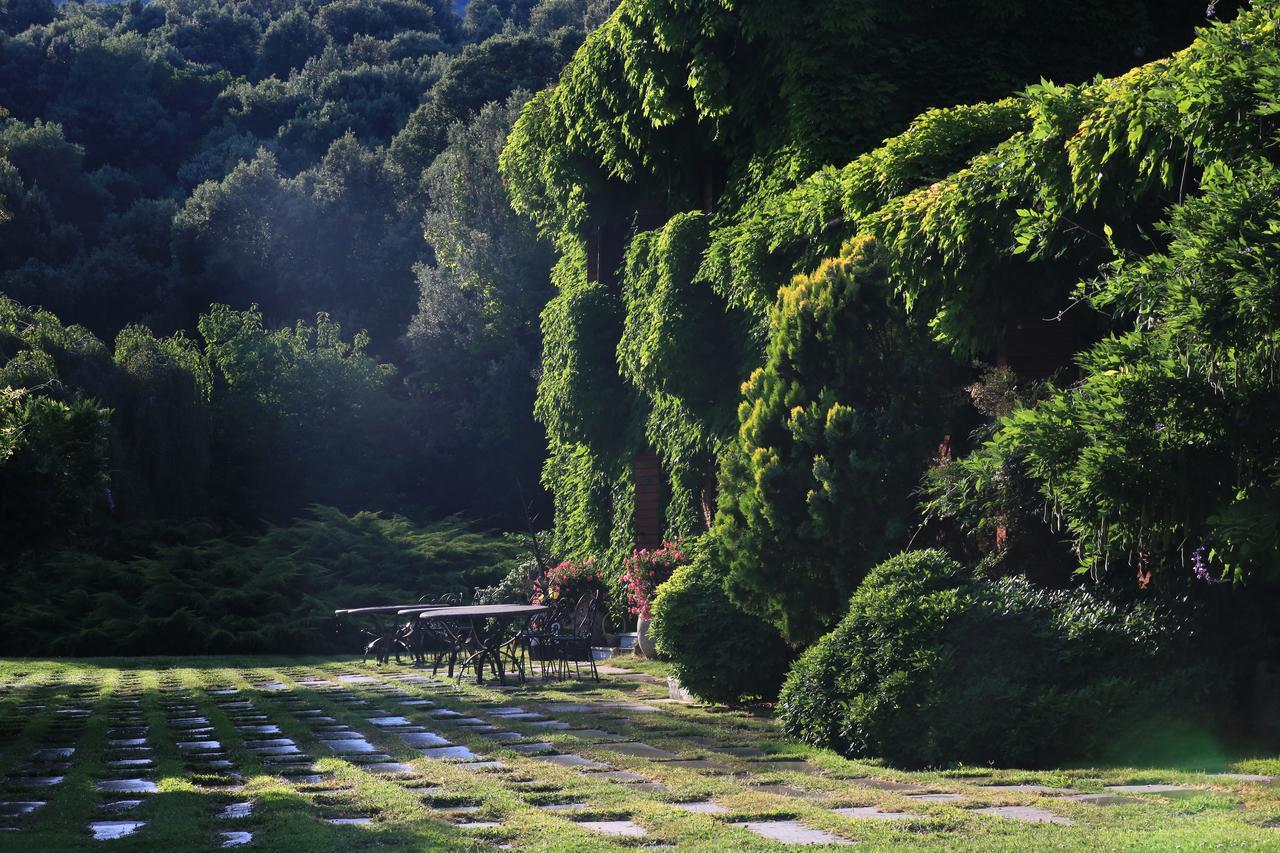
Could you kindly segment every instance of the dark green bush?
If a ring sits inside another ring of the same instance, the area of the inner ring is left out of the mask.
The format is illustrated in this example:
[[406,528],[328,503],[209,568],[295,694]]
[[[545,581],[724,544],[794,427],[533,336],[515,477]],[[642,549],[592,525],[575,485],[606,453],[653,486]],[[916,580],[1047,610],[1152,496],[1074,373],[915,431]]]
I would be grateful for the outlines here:
[[0,653],[15,655],[79,655],[356,652],[361,642],[353,622],[334,619],[333,609],[415,601],[421,596],[463,591],[498,581],[519,559],[523,550],[519,541],[475,531],[455,518],[421,525],[367,511],[348,516],[332,508],[315,507],[306,519],[256,535],[218,536],[199,523],[140,525],[86,549],[26,554],[6,577],[7,593],[0,605]]
[[700,698],[712,701],[733,702],[750,698],[772,698],[776,695],[792,656],[790,649],[776,629],[764,621],[741,610],[729,600],[724,590],[723,581],[705,557],[698,557],[689,565],[679,568],[667,582],[660,587],[652,608],[650,629],[654,636],[658,652],[672,660],[674,673],[685,687]]
[[1192,635],[1185,610],[1152,600],[1118,606],[1087,590],[1041,591],[1016,578],[996,582],[974,578],[941,551],[906,552],[879,565],[855,592],[846,618],[795,663],[781,692],[780,715],[785,732],[802,741],[862,757],[881,757],[908,767],[957,763],[1043,766],[1110,752],[1137,727],[1160,728],[1156,720],[1195,719],[1222,683],[1187,645]]

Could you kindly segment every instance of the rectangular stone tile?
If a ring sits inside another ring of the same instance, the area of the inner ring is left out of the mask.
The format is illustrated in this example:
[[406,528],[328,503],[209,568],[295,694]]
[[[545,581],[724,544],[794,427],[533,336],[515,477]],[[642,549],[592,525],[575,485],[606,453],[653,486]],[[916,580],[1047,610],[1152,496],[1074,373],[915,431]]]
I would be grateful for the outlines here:
[[641,742],[601,743],[600,748],[616,752],[620,754],[635,757],[655,759],[679,759],[678,754]]
[[610,821],[579,821],[576,825],[594,832],[610,836],[627,837],[644,837],[649,833],[645,828],[629,820],[614,820]]
[[976,809],[976,813],[995,816],[1027,823],[1046,823],[1064,825],[1073,825],[1073,821],[1068,818],[1056,814],[1046,809],[1028,806],[1000,806],[995,807]]
[[572,767],[582,769],[599,769],[608,768],[607,764],[575,754],[569,753],[554,755],[536,755],[531,757],[539,760],[565,767]]
[[923,819],[923,816],[904,812],[884,811],[876,807],[851,807],[833,809],[833,812],[847,818],[862,820],[894,820]]
[[780,821],[755,821],[732,824],[750,831],[762,837],[788,845],[845,845],[854,843],[829,832],[808,827],[797,820],[784,820]]

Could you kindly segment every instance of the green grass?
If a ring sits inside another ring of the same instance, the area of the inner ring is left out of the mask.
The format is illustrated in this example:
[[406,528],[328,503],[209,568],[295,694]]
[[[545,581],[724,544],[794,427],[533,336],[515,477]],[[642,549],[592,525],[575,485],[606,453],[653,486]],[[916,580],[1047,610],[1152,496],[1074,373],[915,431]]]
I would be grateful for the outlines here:
[[[389,677],[413,672],[409,667],[376,668],[351,659],[251,658],[0,660],[0,774],[13,778],[38,746],[74,744],[78,749],[61,785],[28,794],[5,785],[0,800],[47,799],[49,804],[27,817],[0,820],[21,831],[0,833],[0,849],[31,851],[82,850],[199,850],[216,848],[223,830],[252,831],[251,851],[491,849],[504,844],[528,850],[605,850],[676,844],[680,849],[761,850],[784,848],[731,824],[748,820],[793,819],[872,849],[975,850],[1117,848],[1149,850],[1218,846],[1280,850],[1280,784],[1234,781],[1201,770],[1276,773],[1280,759],[1263,756],[1218,767],[1072,768],[1041,772],[966,768],[912,774],[791,744],[782,739],[766,709],[704,708],[665,702],[665,687],[634,675],[664,676],[661,663],[623,659],[633,676],[606,675],[598,685],[589,681],[541,683],[502,690],[468,684],[399,682]],[[548,714],[577,728],[594,728],[719,765],[711,771],[617,753],[570,731],[548,730],[520,721],[502,722],[501,727],[660,783],[642,788],[521,755],[468,728],[428,716],[439,707],[484,717],[496,702],[534,709],[556,702],[587,704],[588,711]],[[155,767],[146,774],[160,788],[126,817],[103,816],[94,781],[112,775],[104,763],[109,717],[132,708],[148,723]],[[323,779],[294,785],[250,750],[221,702],[245,700],[282,730],[309,754]],[[504,763],[498,770],[479,770],[423,757],[392,732],[381,732],[366,718],[371,709],[387,710]],[[368,738],[379,750],[413,767],[411,777],[377,776],[327,750],[299,710],[317,709]],[[206,718],[241,778],[192,768],[178,748],[165,702],[193,706]],[[1031,794],[983,789],[991,783],[1035,783],[1093,793],[1112,783],[1179,783],[1198,789],[1178,797],[1141,796],[1136,803],[1102,806]],[[989,805],[1036,805],[1075,822],[1072,826],[1028,824],[974,812]],[[344,685],[345,691],[369,704],[347,705],[334,692],[298,684],[299,679],[371,672],[379,681]],[[87,825],[103,818],[147,821],[135,835],[109,842],[90,841]],[[579,820],[628,819],[648,830],[644,838],[607,838],[578,825]],[[867,779],[906,783],[918,789],[963,794],[960,802],[925,802],[865,784]],[[875,806],[920,816],[899,822],[846,819],[832,810],[844,806]],[[689,814],[672,803],[709,798],[728,809],[726,814]],[[233,822],[217,817],[222,807],[234,800],[254,803],[251,817]],[[612,702],[642,702],[659,709],[656,714],[600,707]],[[400,707],[394,688],[435,703],[434,707]],[[368,826],[333,826],[326,817],[371,816]],[[774,758],[804,759],[810,772],[769,766]],[[93,711],[80,725],[55,712],[71,706]],[[585,805],[579,812],[545,811],[538,806],[569,801]],[[763,759],[716,751],[734,746],[760,748]],[[210,695],[209,687],[239,687],[235,697]],[[267,691],[252,685],[280,681],[288,690]],[[462,820],[498,823],[492,828],[465,828]],[[816,796],[785,796],[773,783]],[[449,811],[459,806],[480,807],[471,813]]]

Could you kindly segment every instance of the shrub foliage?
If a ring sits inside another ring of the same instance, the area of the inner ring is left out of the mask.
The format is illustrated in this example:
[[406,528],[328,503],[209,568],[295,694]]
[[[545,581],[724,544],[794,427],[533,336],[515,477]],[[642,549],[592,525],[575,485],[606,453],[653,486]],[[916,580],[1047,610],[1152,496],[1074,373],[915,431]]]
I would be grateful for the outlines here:
[[792,656],[790,648],[772,625],[740,609],[725,594],[723,576],[716,571],[711,561],[703,556],[676,570],[669,580],[660,586],[651,610],[651,630],[659,654],[671,659],[673,671],[683,686],[698,697],[710,701],[735,703],[743,699],[771,699],[776,695]]
[[517,563],[523,550],[518,542],[475,531],[455,518],[420,526],[402,518],[363,512],[348,516],[333,508],[317,507],[293,525],[270,528],[264,533],[217,536],[211,528],[195,523],[156,523],[117,529],[113,537],[89,550],[71,549],[25,555],[5,578],[9,589],[0,612],[7,629],[0,641],[0,653],[30,656],[240,653],[351,653],[362,643],[352,624],[335,620],[333,609],[415,601],[421,596],[469,590],[501,579]]
[[845,619],[795,662],[778,702],[784,731],[799,740],[859,757],[882,757],[899,764],[918,767],[962,763],[1031,767],[1046,766],[1098,755],[1173,718],[1194,719],[1230,681],[1225,672],[1212,673],[1204,655],[1191,655],[1194,623],[1176,601],[1119,606],[1085,590],[1037,591],[1023,579],[978,580],[939,550],[905,552],[875,567],[853,596]]

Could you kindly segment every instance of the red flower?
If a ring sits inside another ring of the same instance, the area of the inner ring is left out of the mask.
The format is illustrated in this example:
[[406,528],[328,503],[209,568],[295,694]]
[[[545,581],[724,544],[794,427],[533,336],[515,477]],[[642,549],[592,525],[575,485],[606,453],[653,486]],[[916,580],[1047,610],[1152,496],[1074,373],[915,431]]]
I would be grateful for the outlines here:
[[631,557],[624,561],[624,566],[620,581],[627,589],[630,612],[648,619],[651,602],[658,587],[670,577],[676,567],[685,562],[685,557],[678,548],[683,543],[678,540],[674,542],[664,542],[662,548],[654,550],[642,549],[634,551]]

